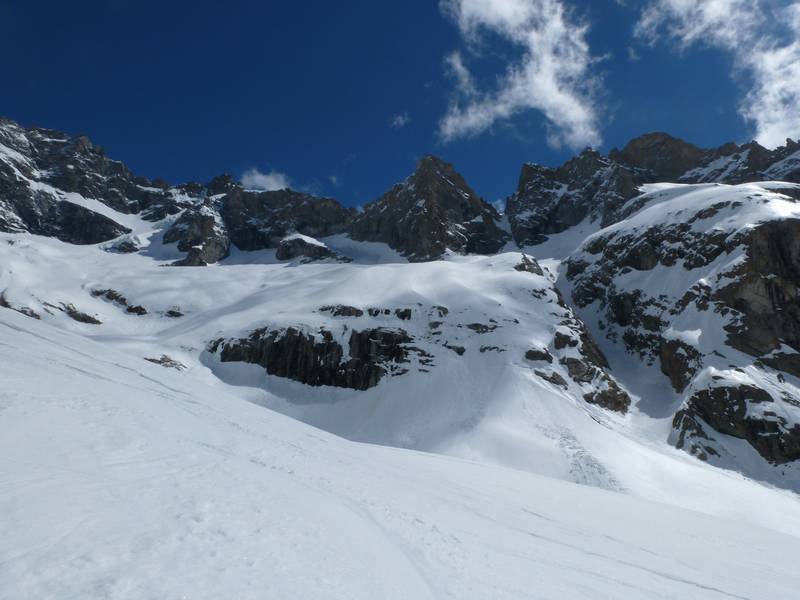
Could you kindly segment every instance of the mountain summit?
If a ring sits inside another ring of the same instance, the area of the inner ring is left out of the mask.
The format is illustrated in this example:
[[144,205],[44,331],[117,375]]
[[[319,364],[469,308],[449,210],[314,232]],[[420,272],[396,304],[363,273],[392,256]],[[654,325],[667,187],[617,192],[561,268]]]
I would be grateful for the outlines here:
[[435,260],[448,250],[458,253],[491,254],[501,249],[510,236],[499,227],[499,216],[496,210],[477,195],[452,165],[432,155],[420,159],[416,171],[402,183],[395,186],[375,202],[368,204],[351,226],[351,238],[362,241],[383,242],[413,261]]

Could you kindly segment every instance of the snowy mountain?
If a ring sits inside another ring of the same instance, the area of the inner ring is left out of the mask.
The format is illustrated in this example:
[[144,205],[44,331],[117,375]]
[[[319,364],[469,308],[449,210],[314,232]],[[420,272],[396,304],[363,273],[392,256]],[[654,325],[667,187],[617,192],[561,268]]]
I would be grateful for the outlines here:
[[428,155],[404,181],[357,213],[336,201],[288,190],[248,191],[229,176],[178,186],[137,177],[87,139],[1,120],[0,130],[0,363],[6,386],[0,407],[4,474],[0,580],[12,582],[0,597],[259,597],[437,597],[605,597],[790,598],[798,583],[791,560],[800,548],[800,230],[800,148],[794,141],[774,151],[732,144],[708,151],[660,133],[646,135],[605,156],[589,149],[557,169],[527,163],[502,215],[477,195],[452,165]]

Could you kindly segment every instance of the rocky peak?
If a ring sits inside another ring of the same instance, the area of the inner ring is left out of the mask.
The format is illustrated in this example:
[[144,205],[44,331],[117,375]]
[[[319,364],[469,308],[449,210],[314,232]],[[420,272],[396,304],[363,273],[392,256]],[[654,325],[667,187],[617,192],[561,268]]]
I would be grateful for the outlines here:
[[355,220],[351,228],[351,237],[363,241],[384,242],[413,261],[435,260],[448,250],[460,253],[492,253],[498,251],[507,241],[508,235],[498,226],[499,216],[496,210],[477,195],[452,165],[434,156],[428,155],[420,160],[414,173],[402,183],[396,185],[379,199],[367,205],[364,210]]
[[235,189],[242,188],[238,181],[233,178],[230,174],[223,174],[215,177],[206,184],[205,187],[209,196],[229,193]]
[[633,139],[621,150],[614,148],[609,154],[610,158],[619,163],[632,166],[649,171],[655,181],[673,181],[688,171],[697,167],[706,156],[706,151],[692,144],[663,132],[655,132],[642,135]]
[[610,166],[612,161],[595,150],[590,148],[586,148],[577,156],[569,160],[555,171],[558,179],[572,187],[579,187],[594,176],[599,170]]
[[551,168],[535,163],[523,163],[518,182],[517,193],[522,193],[532,186],[545,182],[556,182],[558,179],[556,169]]
[[587,148],[581,154],[555,169],[529,163],[522,166],[517,192],[507,200],[507,213],[515,241],[521,246],[541,243],[546,240],[548,235],[559,233],[587,219],[598,222],[604,226],[613,222],[624,203],[638,193],[638,184],[641,178],[636,170],[619,164],[594,150]]
[[[166,192],[143,177],[137,177],[122,163],[108,157],[102,147],[96,145],[85,135],[71,136],[59,131],[41,128],[27,128],[7,119],[0,121],[0,144],[11,151],[0,153],[0,160],[11,168],[5,175],[6,185],[14,186],[18,189],[16,206],[13,210],[31,227],[38,227],[25,215],[34,212],[42,213],[41,198],[47,196],[51,202],[56,202],[59,192],[76,193],[86,198],[97,200],[115,210],[126,214],[139,213],[165,200]],[[7,194],[0,202],[10,200]]]
[[679,181],[690,183],[705,183],[712,182],[732,184],[770,180],[800,181],[800,152],[793,151],[793,142],[788,140],[787,145],[771,151],[754,141],[741,145],[729,143],[718,148],[705,151],[705,156],[696,167],[679,176]]

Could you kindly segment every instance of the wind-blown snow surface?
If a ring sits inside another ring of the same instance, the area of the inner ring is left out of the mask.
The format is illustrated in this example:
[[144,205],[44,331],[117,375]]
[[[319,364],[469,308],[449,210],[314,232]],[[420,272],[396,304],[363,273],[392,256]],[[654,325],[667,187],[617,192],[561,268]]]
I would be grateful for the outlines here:
[[224,385],[151,364],[103,343],[6,310],[0,312],[0,359],[5,377],[0,402],[0,598],[137,598],[310,598],[385,599],[468,598],[660,598],[790,598],[800,585],[796,562],[800,547],[797,507],[779,495],[763,498],[755,510],[782,513],[785,533],[535,475],[428,454],[349,442],[239,399]]

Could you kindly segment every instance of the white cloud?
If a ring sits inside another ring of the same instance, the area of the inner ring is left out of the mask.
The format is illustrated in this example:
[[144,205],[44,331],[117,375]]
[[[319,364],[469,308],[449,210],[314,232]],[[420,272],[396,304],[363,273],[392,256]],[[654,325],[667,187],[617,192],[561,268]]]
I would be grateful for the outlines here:
[[754,125],[754,138],[766,147],[775,147],[784,143],[786,137],[800,137],[800,6],[795,2],[788,4],[782,0],[651,0],[642,13],[636,28],[636,37],[652,44],[665,37],[676,43],[679,49],[684,50],[694,45],[703,45],[718,48],[731,53],[734,59],[735,76],[745,82],[749,89],[740,104],[740,114]]
[[473,81],[471,74],[465,65],[462,56],[460,52],[453,52],[445,58],[445,63],[450,73],[456,81],[458,90],[464,95],[468,97],[473,97],[477,95],[477,90]]
[[290,187],[290,181],[287,175],[274,170],[267,173],[263,173],[256,168],[250,168],[241,177],[241,184],[247,189],[267,191],[281,190]]
[[399,129],[405,127],[409,123],[411,119],[407,112],[403,112],[392,116],[390,119],[389,124],[393,129]]
[[548,142],[554,146],[566,145],[575,148],[600,143],[597,108],[594,93],[600,81],[590,70],[597,59],[592,56],[586,38],[587,26],[575,21],[561,0],[441,0],[440,5],[443,12],[453,20],[472,51],[479,52],[483,34],[497,34],[523,51],[518,63],[508,65],[496,88],[488,93],[479,91],[460,53],[454,53],[446,58],[447,67],[455,79],[457,93],[444,117],[439,121],[439,133],[445,141],[477,135],[495,124],[528,110],[539,110],[548,122]]
[[758,6],[759,0],[652,0],[644,9],[636,28],[636,35],[654,42],[658,38],[662,30],[677,41],[682,48],[686,48],[695,43],[702,43],[720,46],[732,46],[743,40],[743,36],[749,37],[758,27],[762,18],[762,12]]

